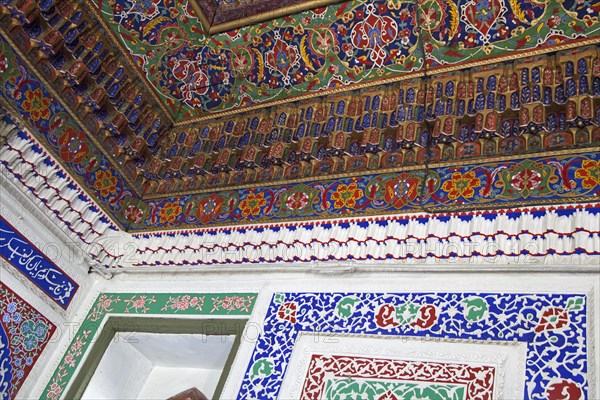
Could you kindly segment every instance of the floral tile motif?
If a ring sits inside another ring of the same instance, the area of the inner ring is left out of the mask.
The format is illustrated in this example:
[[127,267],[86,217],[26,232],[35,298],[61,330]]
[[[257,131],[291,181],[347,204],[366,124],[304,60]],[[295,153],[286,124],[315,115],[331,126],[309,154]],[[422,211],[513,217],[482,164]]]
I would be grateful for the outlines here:
[[324,334],[398,335],[447,339],[509,341],[518,341],[528,343],[524,393],[527,399],[559,399],[562,393],[569,393],[572,399],[585,399],[588,388],[586,343],[587,339],[586,295],[569,294],[455,293],[275,293],[265,318],[263,334],[259,338],[241,386],[239,399],[262,398],[277,398],[296,339],[300,332],[318,332]]
[[55,331],[56,326],[0,281],[0,400],[14,399],[26,378]]
[[59,399],[70,380],[89,347],[105,316],[112,314],[174,315],[175,314],[191,315],[232,316],[247,316],[251,314],[257,295],[253,293],[155,293],[104,293],[99,296],[89,312],[64,355],[43,393],[42,398],[49,399]]
[[[423,207],[440,212],[492,205],[499,207],[507,207],[524,202],[557,201],[568,198],[591,199],[600,191],[600,180],[594,178],[600,162],[600,152],[586,152],[576,155],[570,155],[521,159],[476,165],[462,165],[433,168],[426,173],[421,170],[409,172],[364,175],[351,178],[342,178],[273,186],[264,188],[231,190],[208,194],[181,196],[172,199],[149,201],[135,205],[139,214],[146,217],[128,225],[132,231],[154,228],[168,229],[196,224],[211,225],[227,225],[242,222],[262,223],[313,218],[327,218],[422,211]],[[423,189],[423,180],[427,180],[427,185]]]

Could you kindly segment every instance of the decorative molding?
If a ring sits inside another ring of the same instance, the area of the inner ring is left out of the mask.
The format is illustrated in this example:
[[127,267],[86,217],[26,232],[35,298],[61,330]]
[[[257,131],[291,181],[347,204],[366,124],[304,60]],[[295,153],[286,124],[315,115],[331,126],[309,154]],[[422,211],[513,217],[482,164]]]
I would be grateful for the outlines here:
[[80,327],[40,397],[48,399],[60,399],[86,353],[108,315],[127,314],[144,316],[165,315],[196,316],[238,316],[251,314],[256,300],[257,293],[102,293],[96,300]]
[[[387,387],[392,383],[404,386],[402,391],[404,395],[410,395],[417,388],[422,390],[432,386],[444,386],[449,385],[447,395],[460,388],[462,396],[458,397],[467,400],[473,400],[477,399],[490,400],[497,398],[496,389],[497,370],[495,365],[488,365],[481,363],[474,365],[464,361],[460,362],[445,362],[425,360],[414,360],[379,358],[367,356],[313,354],[310,363],[300,398],[307,399],[337,398],[351,395],[356,389],[334,387],[340,383],[344,386],[375,381],[385,380],[386,386],[383,393],[377,393],[377,395],[395,394],[396,390]],[[411,385],[405,386],[408,382],[418,384],[416,388]]]
[[[298,335],[279,397],[288,398],[299,398],[309,370],[309,363],[313,354],[341,355],[370,357],[375,359],[431,361],[456,363],[489,364],[495,367],[494,399],[512,398],[523,398],[526,345],[518,342],[487,341],[466,343],[458,339],[440,338],[423,338],[388,336],[350,335],[340,335],[303,332]],[[507,379],[506,374],[507,369],[511,371]]]
[[322,263],[322,269],[326,271],[329,263],[341,262],[350,268],[360,269],[360,263],[379,262],[383,266],[430,264],[465,264],[469,265],[484,264],[495,265],[512,264],[540,266],[553,262],[597,265],[595,259],[600,253],[600,204],[589,204],[455,213],[357,218],[343,220],[251,226],[246,228],[224,228],[208,230],[135,235],[137,249],[133,266],[141,268],[193,267],[235,264],[241,265],[295,263],[299,266],[309,264],[319,268],[315,263]]
[[[599,242],[600,225],[597,216],[600,205],[593,203],[588,205],[548,206],[507,210],[388,216],[299,223],[268,224],[241,228],[221,228],[159,234],[142,234],[132,236],[114,231],[109,234],[99,223],[104,218],[86,214],[98,228],[78,228],[68,220],[86,222],[81,213],[69,218],[69,197],[61,204],[60,197],[48,202],[39,190],[29,189],[53,214],[63,219],[63,225],[96,252],[91,255],[99,255],[102,265],[117,267],[154,267],[276,263],[321,262],[357,260],[391,263],[416,264],[428,262],[454,264],[494,263],[531,262],[545,264],[554,262],[575,263],[594,263],[593,258],[600,253]],[[7,171],[19,171],[19,154],[6,148],[0,153],[11,162],[5,165]],[[15,174],[26,187],[35,188],[31,182],[46,182],[35,174],[37,164],[30,161],[23,166],[34,165],[28,178]],[[91,242],[81,234],[91,235],[94,229],[102,229]],[[15,147],[24,138],[16,137],[13,141]],[[196,238],[191,245],[188,240],[191,235]],[[493,246],[489,242],[493,237],[495,241]],[[69,188],[78,189],[72,183]],[[566,231],[558,227],[570,227]],[[99,254],[98,249],[107,249]],[[76,193],[84,194],[79,188]],[[57,190],[60,195],[65,191]],[[79,201],[80,197],[70,201]]]
[[[73,183],[51,158],[36,147],[34,139],[21,133],[12,138],[0,153],[6,171],[11,173],[50,211],[49,215],[62,221],[61,225],[72,232],[101,264],[107,267],[176,267],[238,264],[306,263],[359,260],[383,262],[389,264],[416,264],[429,262],[452,264],[535,262],[541,265],[552,263],[594,264],[593,258],[600,253],[598,212],[599,204],[558,206],[544,206],[507,210],[386,216],[297,223],[275,223],[237,228],[218,228],[160,234],[141,234],[132,236],[116,231],[100,208],[89,207],[90,201],[77,184]],[[187,242],[189,236],[195,236],[194,245]],[[496,239],[492,248],[489,241]],[[3,185],[9,191],[12,185]]]
[[[492,106],[488,111],[483,93],[486,89],[484,76],[472,83],[473,104],[480,103],[486,109],[469,116],[478,121],[477,138],[459,145],[453,133],[446,134],[440,125],[435,141],[429,144],[417,141],[400,152],[411,160],[407,165],[396,158],[389,166],[405,165],[394,172],[368,168],[372,160],[379,160],[380,135],[373,143],[373,153],[359,155],[349,164],[344,161],[339,166],[341,171],[369,171],[369,175],[328,177],[337,167],[317,172],[310,182],[283,180],[262,188],[220,189],[211,194],[191,194],[183,188],[190,180],[181,179],[165,180],[149,192],[170,192],[170,198],[141,197],[134,187],[144,180],[140,173],[154,168],[136,166],[134,156],[111,136],[99,145],[97,135],[84,133],[84,123],[70,114],[46,85],[24,67],[21,58],[3,40],[2,47],[11,67],[6,87],[2,92],[3,100],[22,118],[48,149],[119,226],[132,232],[234,224],[267,223],[323,218],[337,218],[344,215],[380,215],[421,211],[445,212],[475,209],[595,201],[600,183],[593,177],[599,163],[597,117],[593,102],[587,94],[580,100],[573,100],[584,90],[575,88],[573,96],[566,93],[561,114],[544,121],[544,106],[529,104],[519,108],[519,118],[508,121],[507,131],[496,116],[491,127],[483,114],[495,116]],[[579,51],[577,66],[565,55],[560,59],[574,71],[579,71],[579,61],[583,60],[588,94],[593,68],[588,62],[598,51],[593,48]],[[466,154],[458,158],[462,164],[457,166],[453,154],[464,144],[479,155],[475,158]],[[534,74],[527,70],[526,78],[513,75],[517,85],[529,90]],[[38,99],[44,107],[31,109],[28,97]],[[273,181],[274,175],[261,175],[260,182]],[[539,69],[534,80],[542,81],[545,77]],[[358,144],[371,141],[370,135],[361,138]],[[448,117],[451,127],[458,126],[452,118]],[[223,187],[218,182],[204,187]],[[122,154],[118,160],[110,154]],[[488,152],[486,143],[495,148]],[[482,161],[489,154],[490,160]]]
[[[29,214],[37,216],[37,220],[53,233],[67,242],[72,241],[80,247],[82,254],[89,255],[91,264],[98,263],[102,265],[106,262],[114,262],[106,249],[96,242],[105,235],[114,235],[120,232],[107,216],[66,173],[39,145],[35,139],[22,131],[10,138],[5,146],[0,149],[0,162],[2,166],[2,191],[16,200],[13,204],[2,204],[2,208],[25,208]],[[14,182],[18,182],[22,187],[18,189]]]
[[[568,294],[459,293],[455,292],[435,293],[292,293],[274,294],[264,322],[264,330],[257,342],[238,394],[238,398],[277,398],[299,332],[317,332],[321,335],[357,334],[403,336],[473,340],[517,341],[527,343],[525,398],[547,398],[568,389],[575,398],[587,398],[589,377],[587,366],[588,349],[586,345],[587,332],[586,308],[589,301],[584,294]],[[555,368],[556,364],[565,366],[559,370]]]

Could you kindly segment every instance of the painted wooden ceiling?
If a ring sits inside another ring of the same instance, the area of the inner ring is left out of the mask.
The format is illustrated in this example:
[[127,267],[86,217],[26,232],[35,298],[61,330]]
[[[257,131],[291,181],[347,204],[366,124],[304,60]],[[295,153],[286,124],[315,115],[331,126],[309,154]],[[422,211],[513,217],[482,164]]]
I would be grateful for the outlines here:
[[[491,207],[501,202],[533,202],[583,194],[575,194],[555,187],[558,177],[575,182],[576,170],[547,172],[535,158],[574,148],[583,151],[598,145],[600,79],[598,3],[588,1],[430,0],[417,1],[359,0],[340,2],[215,34],[204,30],[197,6],[184,0],[44,1],[7,1],[0,5],[2,105],[14,111],[70,173],[124,229],[145,230],[409,211]],[[239,2],[214,4],[218,7],[249,6]],[[512,169],[507,177],[497,171]]]
[[212,34],[226,31],[260,22],[270,21],[277,18],[335,3],[342,0],[190,0],[189,5],[195,10],[195,16],[199,18],[206,33]]

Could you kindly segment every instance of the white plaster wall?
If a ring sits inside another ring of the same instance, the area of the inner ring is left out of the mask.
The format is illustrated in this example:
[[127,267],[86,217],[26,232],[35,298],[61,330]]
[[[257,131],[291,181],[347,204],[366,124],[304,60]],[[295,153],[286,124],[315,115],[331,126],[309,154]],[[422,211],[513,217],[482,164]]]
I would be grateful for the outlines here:
[[155,367],[150,374],[144,386],[138,396],[139,400],[163,400],[192,387],[196,387],[209,398],[211,398],[217,385],[222,371],[218,369],[182,368]]
[[223,336],[195,334],[161,334],[136,332],[127,337],[128,342],[146,357],[152,361],[155,366],[161,367],[218,370],[222,369],[226,361],[235,339],[234,335]]
[[87,400],[109,399],[114,400],[143,399],[158,399],[163,400],[191,387],[196,387],[210,398],[213,394],[234,341],[235,336],[220,336],[137,333],[127,333],[127,335],[115,335],[84,392],[82,399]]
[[85,400],[112,399],[120,399],[124,400],[137,399],[139,393],[143,387],[148,376],[154,367],[153,363],[134,347],[115,336],[116,339],[111,342],[87,387],[82,397]]

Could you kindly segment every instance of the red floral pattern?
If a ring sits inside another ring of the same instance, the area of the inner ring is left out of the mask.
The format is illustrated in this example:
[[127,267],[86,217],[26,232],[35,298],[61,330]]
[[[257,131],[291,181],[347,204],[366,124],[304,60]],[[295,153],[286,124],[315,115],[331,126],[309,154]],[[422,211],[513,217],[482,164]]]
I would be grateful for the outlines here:
[[287,321],[293,323],[291,324],[296,323],[296,315],[297,307],[296,303],[292,302],[286,302],[280,306],[277,312],[277,315],[279,319]]
[[61,135],[58,141],[59,149],[59,155],[64,161],[71,162],[78,164],[82,161],[89,152],[89,148],[86,136],[83,132],[75,130],[71,128],[67,128],[62,136]]
[[575,171],[575,178],[583,179],[582,183],[582,187],[590,189],[600,185],[600,161],[588,160],[584,160],[581,167]]
[[47,97],[45,97],[41,89],[39,88],[32,90],[27,90],[24,95],[26,99],[22,104],[23,110],[29,113],[32,120],[37,121],[40,119],[49,119],[50,115],[50,99]]
[[[377,10],[373,4],[369,4],[366,8],[367,17],[363,19],[357,13],[357,19],[361,19],[354,27],[351,33],[352,44],[357,48],[370,50],[369,57],[357,60],[365,65],[384,66],[389,60],[390,54],[386,47],[396,39],[398,32],[398,25],[394,19],[386,15],[378,15]],[[379,10],[379,13],[386,12],[386,10]]]
[[138,223],[142,218],[144,214],[142,210],[134,205],[129,205],[125,210],[125,215],[126,219],[134,223]]
[[396,178],[388,182],[385,187],[385,193],[384,198],[386,202],[397,208],[399,208],[415,200],[418,194],[419,179],[413,175],[402,173]]
[[437,310],[435,306],[431,305],[424,305],[419,308],[417,315],[417,319],[410,325],[418,327],[422,329],[427,329],[434,325],[437,320]]
[[223,209],[224,199],[223,197],[215,194],[212,194],[208,196],[203,198],[198,202],[198,206],[197,217],[200,222],[204,224],[209,223],[219,215],[220,215]]
[[396,313],[396,309],[394,305],[390,304],[383,304],[378,307],[375,313],[375,320],[376,324],[380,327],[389,329],[400,325],[397,318]]
[[565,327],[570,323],[569,319],[568,310],[563,308],[553,307],[549,307],[544,310],[543,314],[540,319],[536,328],[535,327],[535,332],[541,332],[545,331],[558,330]]
[[[279,39],[276,39],[271,51],[268,51],[265,55],[266,64],[274,70],[278,71],[283,77],[284,81],[289,82],[289,71],[299,62],[300,56],[297,47],[289,44]],[[280,85],[278,80],[270,84],[276,87]]]
[[116,177],[113,176],[111,170],[100,170],[95,173],[96,180],[94,184],[94,188],[99,192],[101,197],[106,197],[110,195],[116,193],[116,185],[118,181]]
[[584,398],[583,393],[580,387],[577,383],[567,380],[562,380],[555,381],[548,386],[546,395],[548,400],[583,400]]
[[481,180],[477,178],[474,171],[469,171],[463,174],[463,173],[457,171],[452,174],[451,180],[445,181],[441,188],[448,193],[448,198],[452,200],[458,199],[459,197],[468,198],[472,198],[476,192],[473,190],[481,185]]

